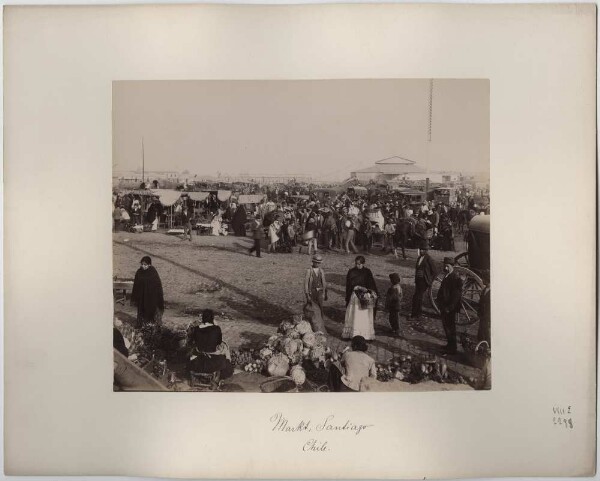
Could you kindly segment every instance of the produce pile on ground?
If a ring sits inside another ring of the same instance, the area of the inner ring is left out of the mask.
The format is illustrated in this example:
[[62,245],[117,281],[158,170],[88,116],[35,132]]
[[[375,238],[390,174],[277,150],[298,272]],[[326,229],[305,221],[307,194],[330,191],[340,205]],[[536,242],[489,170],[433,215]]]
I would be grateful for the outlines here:
[[326,383],[326,365],[332,354],[330,349],[327,345],[327,336],[321,332],[313,332],[311,324],[300,316],[295,316],[290,320],[284,320],[280,325],[276,334],[270,337],[266,343],[261,349],[253,350],[233,351],[232,356],[232,363],[248,372],[262,373],[269,376],[290,376],[298,386],[302,386],[306,381],[308,374],[314,382]]
[[129,360],[165,383],[172,383],[175,378],[174,372],[170,369],[168,365],[180,363],[184,357],[185,351],[186,331],[174,331],[155,324],[146,324],[138,329],[128,324],[117,320],[115,325],[124,337],[125,344],[129,351]]
[[460,375],[448,370],[446,361],[442,359],[436,359],[424,360],[413,358],[409,355],[403,355],[392,359],[388,364],[377,363],[377,379],[383,382],[387,382],[394,379],[414,384],[430,380],[441,383],[456,384],[468,384],[467,380]]

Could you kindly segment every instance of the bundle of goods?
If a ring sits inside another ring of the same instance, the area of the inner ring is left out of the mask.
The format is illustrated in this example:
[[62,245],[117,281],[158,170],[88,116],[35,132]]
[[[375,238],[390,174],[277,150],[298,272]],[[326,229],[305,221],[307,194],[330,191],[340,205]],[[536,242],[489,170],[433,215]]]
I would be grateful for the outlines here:
[[377,298],[376,294],[372,291],[361,286],[356,286],[354,289],[354,293],[355,293],[359,301],[361,309],[365,309],[374,308],[376,304]]
[[321,332],[313,332],[310,323],[302,319],[302,316],[296,316],[291,320],[286,320],[281,323],[276,334],[270,337],[265,345],[258,351],[252,350],[232,352],[232,363],[249,372],[260,372],[273,377],[290,377],[297,386],[301,386],[306,382],[307,370],[311,373],[324,368],[331,351],[327,346],[327,336]]
[[383,382],[387,382],[394,379],[414,384],[429,380],[441,383],[456,384],[466,384],[467,382],[463,377],[449,370],[445,361],[438,359],[425,359],[427,360],[414,359],[409,355],[403,355],[393,359],[387,364],[377,363],[377,379]]

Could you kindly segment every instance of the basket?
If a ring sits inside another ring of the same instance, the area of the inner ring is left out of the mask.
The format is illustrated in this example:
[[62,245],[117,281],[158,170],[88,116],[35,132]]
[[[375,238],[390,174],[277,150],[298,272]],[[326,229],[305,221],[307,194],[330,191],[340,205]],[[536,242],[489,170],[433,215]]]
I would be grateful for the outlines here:
[[279,377],[274,377],[264,382],[260,386],[261,392],[266,393],[289,393],[298,392],[298,388],[296,384],[292,378],[287,376],[277,376]]
[[367,309],[374,308],[376,305],[376,300],[373,296],[367,299],[360,297],[359,298],[359,304],[361,309]]

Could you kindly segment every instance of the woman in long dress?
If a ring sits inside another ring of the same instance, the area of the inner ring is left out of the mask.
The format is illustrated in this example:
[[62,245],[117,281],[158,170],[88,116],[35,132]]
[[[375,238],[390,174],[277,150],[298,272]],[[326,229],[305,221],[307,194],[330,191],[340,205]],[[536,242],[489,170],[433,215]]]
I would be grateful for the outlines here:
[[212,235],[217,236],[219,236],[221,232],[222,219],[220,211],[216,211],[218,212],[213,216],[211,223]]
[[153,323],[160,324],[162,320],[162,315],[164,311],[164,300],[162,284],[159,274],[153,266],[150,256],[144,256],[141,260],[141,266],[136,273],[131,296],[131,304],[137,306],[137,322],[140,327],[144,324],[149,323]]
[[375,338],[374,327],[374,320],[376,312],[376,307],[361,308],[360,300],[357,295],[357,290],[366,289],[372,292],[378,297],[377,287],[372,273],[368,268],[364,267],[365,259],[363,256],[357,256],[355,260],[355,266],[348,271],[346,282],[346,309],[345,322],[342,334],[342,339],[350,339],[356,336],[362,336],[367,340],[371,340]]
[[247,221],[247,215],[245,207],[241,203],[235,212],[233,216],[232,223],[235,235],[243,237],[246,236],[246,232],[245,225]]
[[324,272],[320,267],[323,260],[322,256],[317,254],[312,259],[312,267],[307,270],[304,286],[304,290],[306,298],[306,310],[310,311],[309,319],[314,332],[320,331],[326,334],[327,332],[324,322],[323,304],[327,297],[327,286]]
[[276,252],[276,246],[279,239],[278,233],[279,233],[281,225],[279,221],[275,220],[270,224],[269,229],[269,241],[268,252]]

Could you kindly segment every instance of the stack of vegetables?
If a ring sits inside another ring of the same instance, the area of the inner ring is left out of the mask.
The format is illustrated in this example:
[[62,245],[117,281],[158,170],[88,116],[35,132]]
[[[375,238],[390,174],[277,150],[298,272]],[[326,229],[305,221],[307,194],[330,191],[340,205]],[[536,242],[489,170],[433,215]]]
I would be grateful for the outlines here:
[[286,320],[281,323],[276,334],[270,337],[264,347],[258,351],[248,351],[244,353],[234,353],[233,362],[248,372],[261,372],[270,376],[290,376],[299,387],[306,382],[306,366],[317,368],[324,366],[331,352],[327,345],[327,336],[321,332],[313,332],[310,323],[302,319],[302,316],[296,316],[291,320]]
[[445,360],[441,359],[430,359],[424,360],[414,359],[409,355],[403,355],[393,359],[388,363],[385,364],[377,363],[377,379],[383,382],[387,382],[394,379],[407,382],[414,384],[429,380],[441,383],[460,384],[464,384],[468,382],[461,376],[449,371]]

